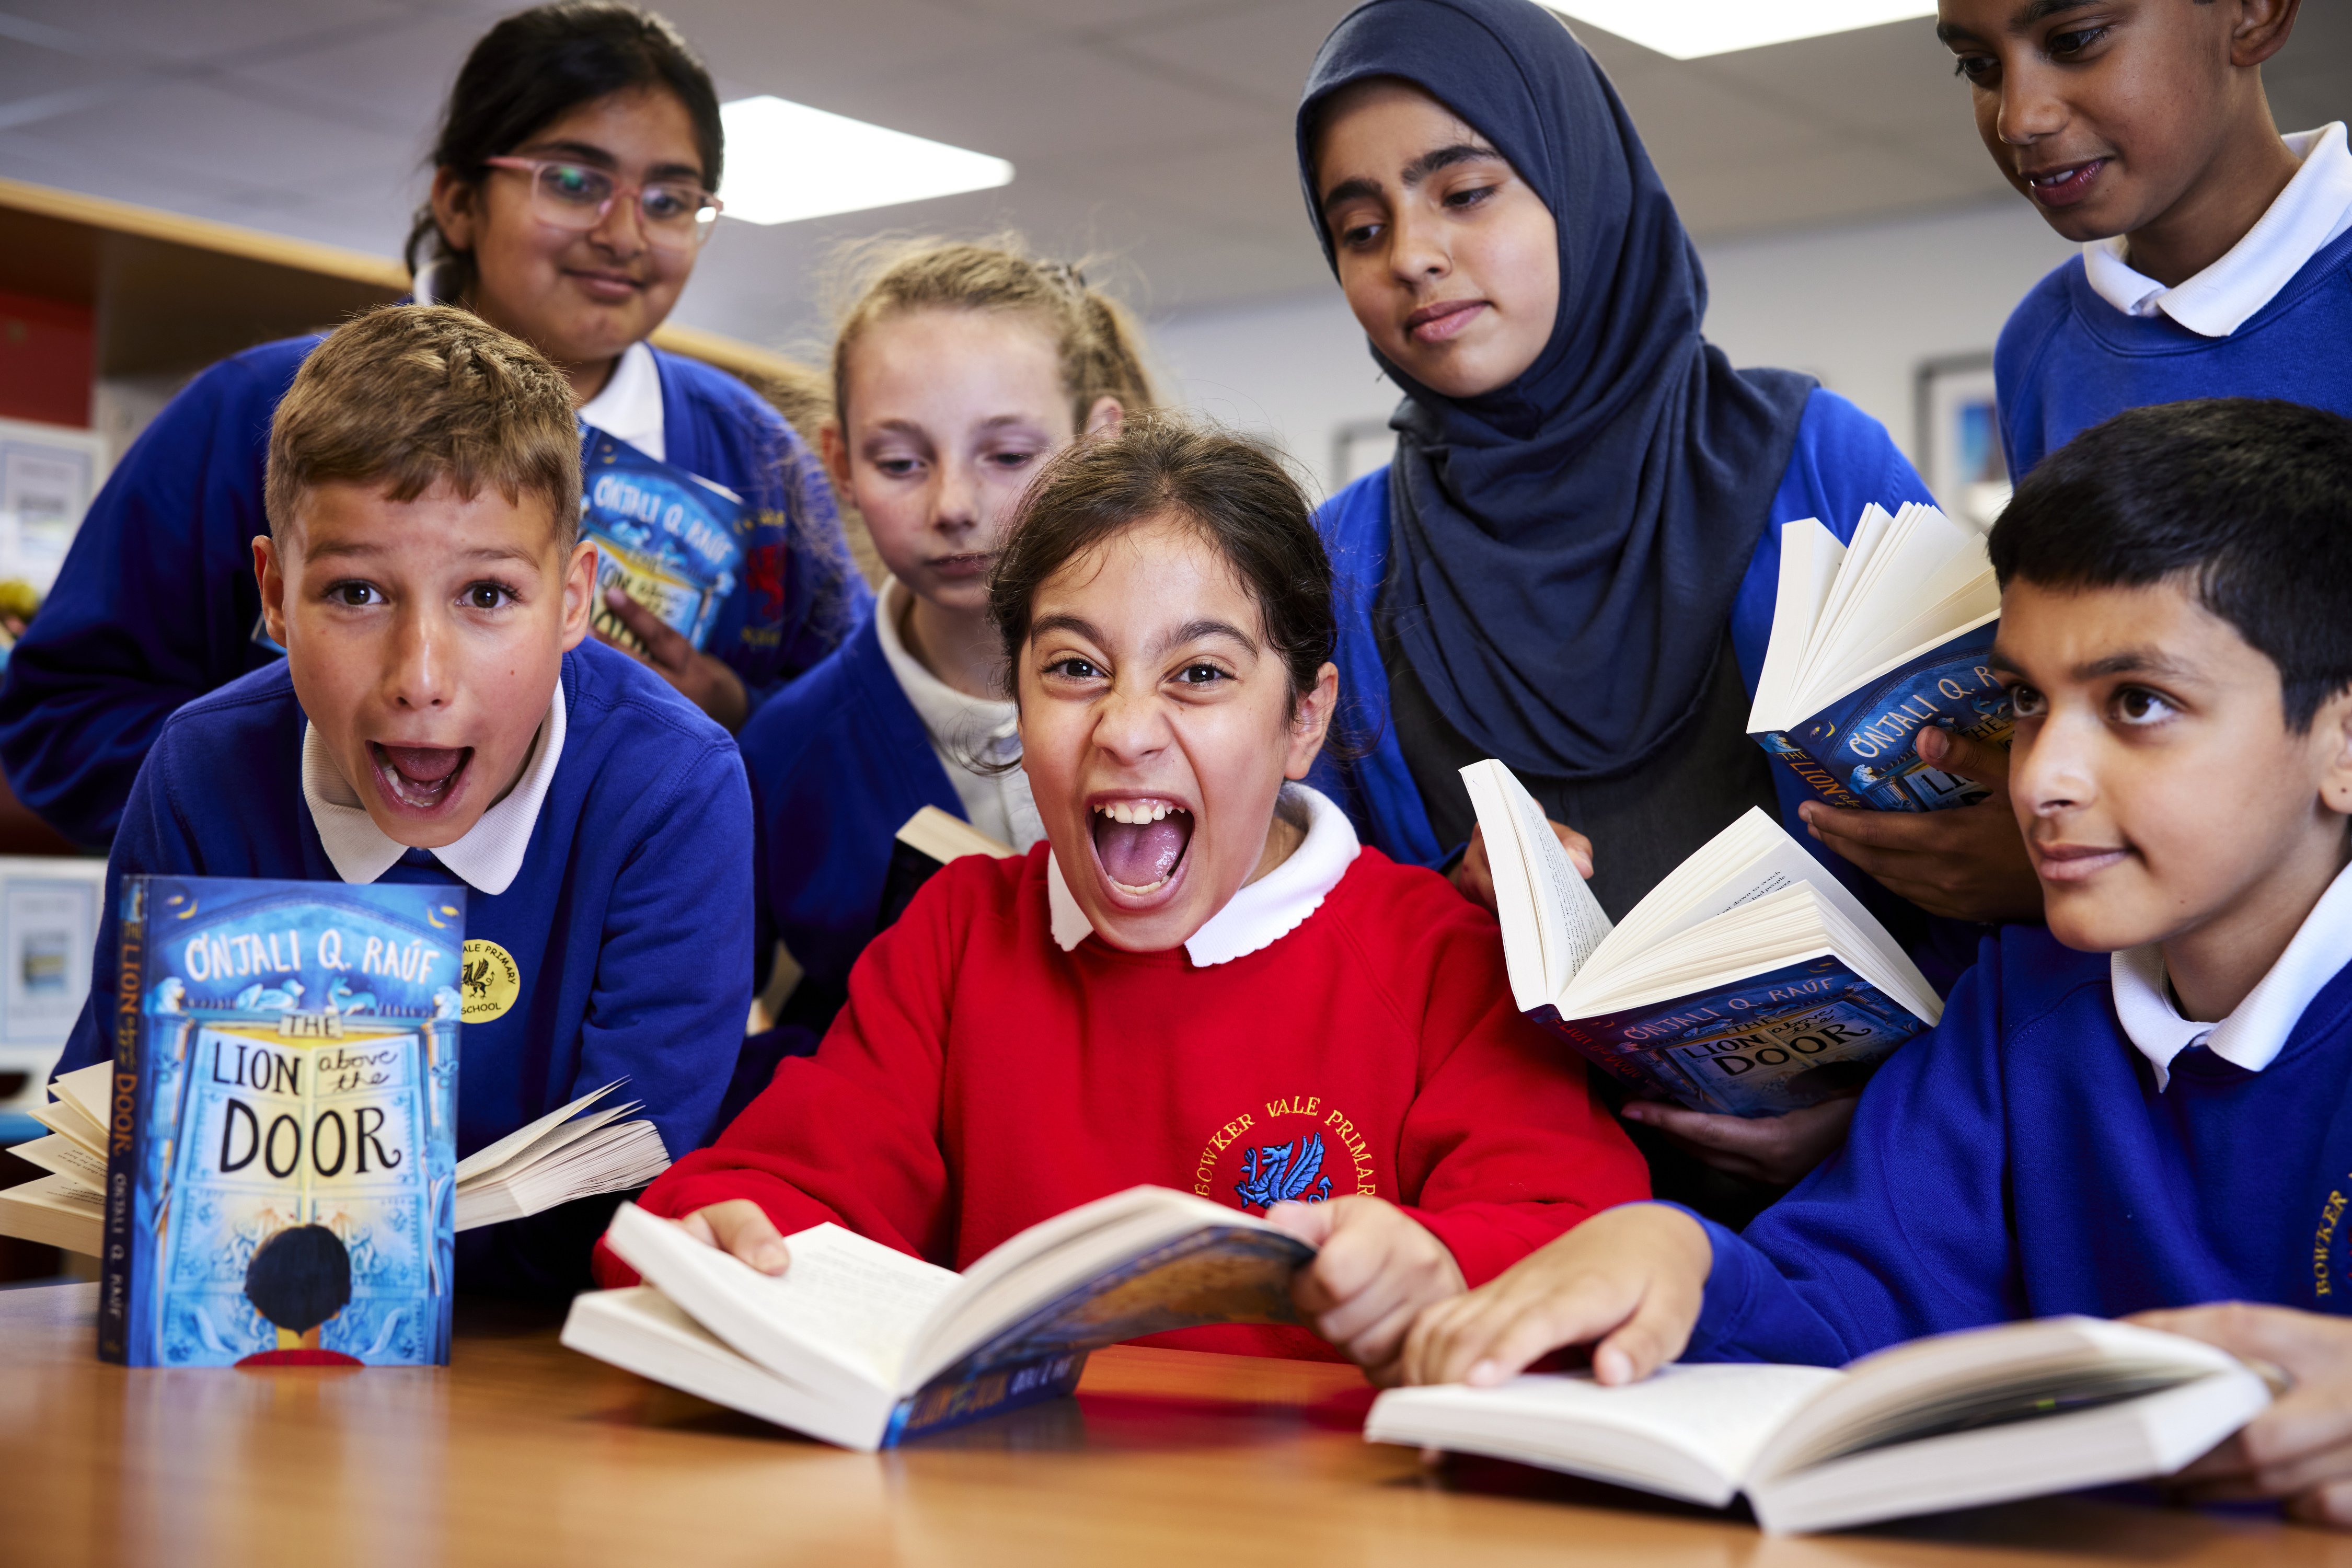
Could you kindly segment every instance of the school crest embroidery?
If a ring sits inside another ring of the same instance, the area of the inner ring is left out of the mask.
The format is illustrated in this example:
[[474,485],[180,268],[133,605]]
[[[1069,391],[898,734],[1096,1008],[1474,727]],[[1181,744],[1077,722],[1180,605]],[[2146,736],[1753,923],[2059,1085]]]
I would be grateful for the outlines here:
[[1324,1141],[1318,1133],[1279,1145],[1255,1147],[1244,1157],[1241,1180],[1233,1187],[1245,1205],[1266,1208],[1283,1201],[1318,1203],[1330,1196],[1331,1180],[1321,1173],[1326,1154]]
[[1374,1136],[1348,1111],[1332,1107],[1320,1096],[1301,1094],[1267,1099],[1234,1116],[1212,1132],[1194,1167],[1192,1189],[1197,1195],[1234,1203],[1245,1211],[1261,1212],[1283,1202],[1315,1203],[1343,1195],[1384,1195],[1374,1162]]

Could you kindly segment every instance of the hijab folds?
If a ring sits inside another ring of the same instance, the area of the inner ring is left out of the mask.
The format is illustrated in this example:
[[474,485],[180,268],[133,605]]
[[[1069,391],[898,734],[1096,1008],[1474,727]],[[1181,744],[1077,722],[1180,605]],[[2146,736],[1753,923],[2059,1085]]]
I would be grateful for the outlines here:
[[1400,437],[1391,479],[1393,614],[1405,655],[1439,710],[1469,739],[1517,770],[1559,779],[1597,779],[1627,773],[1667,747],[1699,707],[1715,672],[1731,608],[1789,460],[1812,379],[1783,371],[1738,371],[1700,335],[1707,292],[1699,260],[1620,100],[1597,65],[1558,18],[1528,0],[1370,0],[1339,23],[1317,57],[1297,116],[1297,149],[1310,216],[1337,272],[1316,186],[1313,142],[1321,110],[1334,93],[1368,78],[1399,78],[1419,86],[1486,137],[1547,205],[1559,228],[1559,305],[1549,342],[1517,382],[1479,398],[1446,398],[1372,352],[1407,396],[1391,421]]

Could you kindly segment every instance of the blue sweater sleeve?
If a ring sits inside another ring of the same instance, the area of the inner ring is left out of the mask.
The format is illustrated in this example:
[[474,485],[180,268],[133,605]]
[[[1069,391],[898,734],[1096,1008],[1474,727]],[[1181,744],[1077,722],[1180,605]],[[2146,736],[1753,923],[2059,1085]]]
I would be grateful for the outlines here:
[[2000,949],[1987,941],[1978,964],[1963,976],[1937,1030],[1889,1058],[1864,1093],[1846,1146],[1738,1235],[1704,1220],[1715,1251],[1713,1267],[1686,1360],[1836,1363],[1921,1335],[2002,1321],[2024,1315],[2025,1300],[2011,1212],[2009,1142],[2002,1078]]
[[71,840],[96,847],[113,837],[140,765],[165,717],[183,703],[277,656],[251,639],[260,609],[250,542],[268,530],[261,496],[271,413],[310,343],[269,345],[214,365],[177,395],[133,445],[92,503],[48,598],[9,657],[0,693],[0,761],[17,796]]
[[751,799],[740,758],[731,743],[712,744],[664,797],[647,802],[636,819],[647,825],[613,889],[583,1026],[573,1097],[626,1076],[629,1097],[642,1100],[674,1160],[704,1142],[733,1071],[750,1011],[753,910]]

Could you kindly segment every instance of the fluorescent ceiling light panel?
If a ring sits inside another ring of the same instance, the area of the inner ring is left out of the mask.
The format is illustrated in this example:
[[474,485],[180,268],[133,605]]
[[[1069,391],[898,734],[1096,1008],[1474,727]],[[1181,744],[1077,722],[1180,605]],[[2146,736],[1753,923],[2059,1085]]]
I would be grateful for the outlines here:
[[1550,9],[1677,59],[1689,59],[1936,15],[1937,5],[1917,0],[1543,0]]
[[767,95],[727,102],[721,110],[726,139],[726,172],[720,195],[725,216],[761,225],[775,225],[1003,186],[1015,177],[1010,162]]

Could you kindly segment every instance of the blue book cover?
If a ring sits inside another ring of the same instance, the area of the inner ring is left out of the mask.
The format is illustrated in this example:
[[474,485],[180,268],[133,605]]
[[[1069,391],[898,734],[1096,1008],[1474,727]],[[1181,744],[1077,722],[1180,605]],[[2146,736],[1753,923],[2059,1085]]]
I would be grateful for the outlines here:
[[1998,629],[1997,620],[1974,628],[1846,695],[1796,729],[1757,735],[1763,748],[1830,804],[1842,807],[1917,813],[1971,804],[1986,792],[1967,781],[1927,765],[1917,752],[1918,731],[1931,725],[2006,749],[2015,723],[2008,695],[1990,668],[1988,657]]
[[1779,1115],[1858,1089],[1879,1062],[1897,1047],[1930,1026],[1832,956],[1824,954],[1707,990],[1605,1016],[1568,1019],[1547,1008],[1540,1016],[1587,1059],[1637,1092],[1659,1093],[1694,1110],[1748,1117]]
[[641,654],[643,645],[604,605],[604,591],[617,586],[700,649],[705,647],[720,608],[740,576],[750,518],[745,504],[734,493],[591,427],[584,437],[582,536],[600,547],[593,625],[600,633]]
[[207,1366],[273,1363],[446,1364],[450,1340],[460,964],[466,895],[462,888],[143,876],[123,879],[113,1026],[115,1048],[99,1335],[101,1358],[131,1365]]

